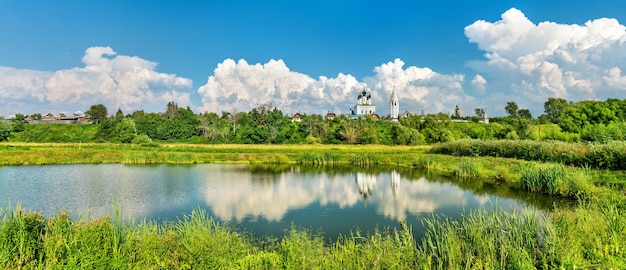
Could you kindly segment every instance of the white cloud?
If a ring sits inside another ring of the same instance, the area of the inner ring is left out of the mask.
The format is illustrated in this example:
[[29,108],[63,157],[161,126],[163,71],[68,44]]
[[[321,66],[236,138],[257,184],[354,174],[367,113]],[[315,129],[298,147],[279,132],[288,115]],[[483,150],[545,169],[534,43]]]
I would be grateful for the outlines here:
[[299,111],[311,113],[321,113],[325,110],[336,110],[343,111],[348,109],[342,106],[348,96],[353,95],[357,88],[362,88],[363,84],[358,82],[356,78],[350,75],[338,74],[337,78],[328,78],[323,76],[316,80],[307,75],[290,70],[282,60],[271,60],[264,64],[249,64],[243,59],[236,62],[231,59],[226,59],[215,68],[214,74],[209,77],[207,83],[199,88],[198,92],[202,98],[202,111],[247,111],[266,103],[270,103],[285,112],[294,112]]
[[282,220],[288,212],[294,209],[301,209],[313,204],[318,204],[323,207],[329,205],[335,205],[341,208],[354,208],[360,203],[370,203],[374,205],[377,213],[398,221],[405,221],[409,215],[429,214],[443,207],[457,207],[467,205],[468,193],[461,190],[457,187],[449,184],[431,183],[424,178],[412,179],[399,178],[396,186],[392,185],[389,173],[374,174],[360,173],[348,173],[331,175],[310,175],[291,172],[287,172],[280,176],[269,181],[263,181],[257,177],[253,179],[250,174],[242,173],[232,178],[232,172],[226,171],[215,173],[207,174],[207,184],[201,191],[206,203],[211,209],[213,215],[225,221],[261,218],[274,222]]
[[548,97],[558,97],[572,100],[595,99],[605,99],[609,97],[626,98],[623,88],[623,77],[617,71],[624,67],[623,59],[626,55],[626,27],[614,19],[602,18],[588,21],[583,25],[549,22],[533,23],[519,10],[512,8],[503,13],[500,21],[495,22],[477,21],[465,28],[465,34],[471,42],[476,43],[480,49],[485,51],[486,61],[471,64],[475,68],[484,73],[490,73],[494,79],[489,83],[493,88],[490,93],[512,98],[501,102],[514,100],[523,105],[532,105],[539,112],[542,105]]
[[92,47],[87,49],[82,60],[85,66],[51,72],[24,70],[5,67],[0,67],[0,96],[8,101],[0,109],[4,113],[44,113],[48,110],[85,110],[91,105],[101,103],[105,104],[111,111],[121,108],[126,111],[145,109],[152,111],[161,111],[168,101],[174,101],[183,106],[191,105],[190,98],[191,80],[171,74],[160,73],[154,70],[158,64],[138,57],[119,55],[109,47]]
[[246,111],[269,102],[286,113],[294,113],[298,111],[309,113],[324,114],[327,110],[345,114],[349,112],[349,108],[355,105],[358,94],[366,87],[372,90],[372,99],[379,115],[384,116],[388,114],[388,101],[394,86],[401,100],[402,110],[410,110],[415,113],[422,109],[433,112],[453,109],[455,104],[469,102],[473,99],[463,93],[464,75],[457,74],[449,75],[438,73],[430,69],[411,66],[404,68],[404,62],[399,59],[374,67],[375,76],[364,78],[364,82],[357,80],[353,75],[340,73],[334,79],[324,76],[314,79],[304,74],[291,71],[282,60],[271,60],[264,64],[249,64],[243,59],[236,62],[231,59],[226,59],[215,68],[213,75],[209,77],[207,83],[199,88],[198,92],[202,97],[202,111]]
[[0,99],[11,102],[28,102],[32,101],[41,102],[45,100],[45,91],[44,93],[45,83],[52,74],[48,72],[13,68],[0,66]]
[[479,74],[476,74],[472,80],[471,83],[474,89],[481,93],[485,91],[485,86],[487,82],[485,78]]
[[[366,79],[369,85],[374,89],[377,94],[375,100],[378,104],[382,104],[382,108],[387,109],[389,98],[394,87],[400,100],[400,111],[408,110],[414,113],[420,112],[423,110],[430,113],[445,112],[453,109],[456,104],[462,104],[466,107],[470,107],[469,104],[473,102],[473,98],[464,93],[463,85],[465,77],[463,74],[453,74],[451,75],[438,73],[426,67],[422,68],[411,66],[404,68],[404,62],[400,59],[395,59],[394,61],[383,64],[374,68],[375,76]],[[388,110],[382,112],[377,108],[380,115],[384,115],[388,114]]]

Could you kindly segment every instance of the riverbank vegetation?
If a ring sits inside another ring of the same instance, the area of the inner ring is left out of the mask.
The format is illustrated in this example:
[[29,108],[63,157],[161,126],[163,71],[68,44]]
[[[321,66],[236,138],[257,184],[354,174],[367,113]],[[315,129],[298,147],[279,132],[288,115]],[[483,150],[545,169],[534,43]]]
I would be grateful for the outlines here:
[[619,207],[584,204],[574,210],[557,210],[546,216],[536,212],[512,213],[497,209],[492,211],[478,210],[467,213],[459,220],[449,220],[444,217],[431,217],[423,219],[426,229],[423,239],[416,239],[402,223],[396,228],[385,228],[370,235],[362,235],[357,231],[328,243],[322,234],[295,227],[285,232],[282,238],[256,238],[217,222],[200,209],[175,222],[162,225],[153,222],[123,223],[118,218],[102,217],[89,220],[71,220],[69,213],[64,212],[52,217],[44,217],[40,213],[23,211],[18,208],[4,210],[0,222],[0,266],[9,269],[65,269],[69,268],[110,269],[310,269],[487,269],[626,268],[624,251],[626,215]]

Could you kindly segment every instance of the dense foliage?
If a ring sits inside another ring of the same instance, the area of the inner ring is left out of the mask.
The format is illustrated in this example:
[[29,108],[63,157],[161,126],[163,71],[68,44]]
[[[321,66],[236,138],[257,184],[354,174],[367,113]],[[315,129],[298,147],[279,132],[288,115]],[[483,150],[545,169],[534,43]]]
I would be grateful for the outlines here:
[[207,112],[197,115],[188,107],[182,108],[172,101],[168,103],[164,112],[150,113],[139,110],[125,115],[119,108],[113,116],[106,117],[107,108],[100,104],[92,106],[87,112],[98,129],[92,136],[70,134],[82,130],[68,125],[66,130],[22,123],[25,116],[18,114],[11,121],[10,130],[3,133],[4,139],[11,133],[13,141],[44,142],[93,142],[148,143],[155,141],[220,144],[351,144],[419,145],[440,143],[463,139],[553,140],[567,142],[578,142],[582,141],[604,143],[626,139],[626,100],[609,99],[605,101],[583,101],[575,103],[556,98],[550,98],[544,103],[545,113],[534,120],[527,109],[521,109],[513,102],[508,102],[506,107],[507,117],[491,117],[488,124],[482,122],[485,111],[479,108],[475,109],[475,116],[462,116],[457,108],[452,116],[444,113],[421,115],[409,115],[393,123],[386,116],[377,121],[369,117],[354,118],[342,114],[330,120],[316,114],[302,114],[298,121],[293,121],[290,116],[269,104],[264,104],[247,112]]
[[622,141],[614,141],[602,144],[598,143],[567,143],[554,141],[508,140],[458,140],[450,143],[437,145],[430,149],[431,153],[444,154],[459,156],[488,156],[514,158],[534,161],[553,162],[582,167],[589,167],[602,169],[621,170],[626,170],[626,142]]
[[10,137],[11,133],[11,129],[4,117],[0,116],[0,141],[2,141],[6,140]]

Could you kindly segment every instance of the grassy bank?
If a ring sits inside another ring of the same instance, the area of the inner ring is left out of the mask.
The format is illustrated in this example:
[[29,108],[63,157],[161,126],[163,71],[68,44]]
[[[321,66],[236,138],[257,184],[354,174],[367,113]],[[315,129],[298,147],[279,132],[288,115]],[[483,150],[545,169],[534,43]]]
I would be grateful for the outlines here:
[[68,213],[61,213],[52,217],[44,217],[40,214],[12,209],[3,212],[0,222],[0,267],[7,269],[189,269],[444,269],[494,269],[615,268],[626,268],[626,235],[624,231],[626,212],[617,208],[585,205],[573,212],[556,210],[549,218],[534,212],[512,213],[496,210],[490,212],[479,210],[468,213],[459,221],[448,220],[444,217],[425,218],[426,230],[423,239],[415,239],[409,230],[402,227],[385,229],[370,235],[362,235],[357,232],[340,238],[335,243],[325,244],[323,236],[295,227],[287,231],[281,239],[270,238],[256,239],[213,220],[202,211],[195,211],[177,222],[163,225],[149,222],[125,224],[114,218],[104,217],[91,220],[72,221]]
[[137,163],[141,164],[158,163],[218,163],[222,162],[263,163],[342,164],[356,163],[367,164],[381,164],[404,163],[403,158],[409,155],[425,152],[426,147],[412,147],[369,145],[360,146],[340,145],[206,145],[180,144],[158,144],[138,145],[116,144],[76,143],[41,143],[37,144],[29,143],[0,143],[0,165],[33,165],[56,164],[99,163]]
[[554,141],[512,140],[458,140],[434,146],[429,152],[433,153],[460,156],[488,156],[514,158],[535,161],[562,163],[568,165],[582,167],[588,167],[600,169],[621,170],[626,170],[626,142],[622,141],[613,141],[605,143],[570,143]]

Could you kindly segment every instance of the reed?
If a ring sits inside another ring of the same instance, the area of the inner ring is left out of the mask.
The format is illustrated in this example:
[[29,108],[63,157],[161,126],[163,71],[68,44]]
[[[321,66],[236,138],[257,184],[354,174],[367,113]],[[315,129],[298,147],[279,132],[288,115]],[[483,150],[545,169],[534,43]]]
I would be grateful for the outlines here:
[[542,193],[555,194],[559,191],[557,187],[559,186],[559,182],[565,181],[565,171],[563,165],[556,165],[544,166],[531,165],[520,168],[522,169],[521,176],[517,186],[521,189],[533,192],[538,192]]
[[[398,228],[388,228],[363,236],[358,230],[347,236],[341,236],[334,242],[327,242],[321,234],[292,226],[281,239],[272,238],[260,239],[235,230],[214,220],[199,208],[175,222],[160,224],[149,222],[122,222],[119,218],[101,217],[90,220],[71,220],[67,211],[47,218],[38,213],[28,212],[18,208],[3,211],[0,222],[0,267],[11,269],[209,269],[315,269],[495,269],[614,268],[626,268],[626,211],[614,202],[604,204],[584,204],[574,209],[557,209],[548,216],[534,211],[508,212],[496,206],[493,210],[480,209],[466,213],[459,219],[455,220],[442,216],[427,217],[422,220],[426,228],[422,239],[417,239],[402,222]],[[119,216],[119,211],[114,210],[114,215]]]
[[481,175],[480,172],[480,167],[478,163],[472,159],[463,159],[458,163],[458,167],[453,171],[453,175],[457,177],[462,178],[478,177]]
[[441,165],[434,157],[430,156],[422,156],[417,159],[417,161],[412,165],[417,168],[428,171],[437,171],[441,170],[442,166]]

